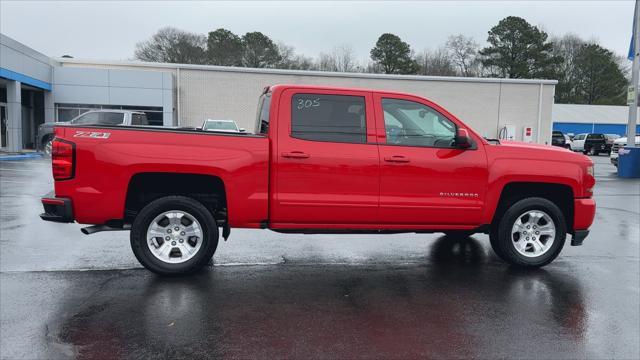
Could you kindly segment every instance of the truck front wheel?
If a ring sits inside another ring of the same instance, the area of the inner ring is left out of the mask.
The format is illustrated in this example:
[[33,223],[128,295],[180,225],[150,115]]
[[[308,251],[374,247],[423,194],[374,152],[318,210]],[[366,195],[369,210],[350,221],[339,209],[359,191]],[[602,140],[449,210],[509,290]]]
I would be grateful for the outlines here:
[[217,224],[210,211],[199,202],[191,198],[182,196],[168,196],[153,201],[144,207],[136,217],[133,223],[130,236],[131,246],[135,256],[144,267],[157,274],[166,275],[182,274],[196,272],[208,263],[217,248],[219,235]]
[[491,244],[498,256],[509,263],[517,266],[530,267],[538,267],[546,265],[555,259],[563,248],[566,237],[566,224],[562,211],[552,202],[543,198],[532,197],[517,201],[510,206],[500,220],[498,226],[493,227],[493,231]]

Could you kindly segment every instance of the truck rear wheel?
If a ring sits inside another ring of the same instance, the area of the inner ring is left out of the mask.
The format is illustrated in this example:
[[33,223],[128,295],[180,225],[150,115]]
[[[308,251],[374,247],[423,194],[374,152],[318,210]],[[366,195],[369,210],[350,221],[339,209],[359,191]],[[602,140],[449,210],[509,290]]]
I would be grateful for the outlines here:
[[498,256],[510,264],[525,267],[538,267],[546,265],[552,261],[558,256],[564,245],[566,237],[566,224],[562,211],[552,202],[543,198],[532,197],[517,201],[509,207],[500,220],[498,226],[494,227],[491,236],[491,244]]
[[144,267],[157,274],[166,275],[183,274],[196,272],[208,263],[217,248],[219,235],[217,224],[211,212],[199,202],[191,198],[182,196],[168,196],[153,201],[144,207],[137,216],[133,223],[130,236],[131,246],[135,256]]

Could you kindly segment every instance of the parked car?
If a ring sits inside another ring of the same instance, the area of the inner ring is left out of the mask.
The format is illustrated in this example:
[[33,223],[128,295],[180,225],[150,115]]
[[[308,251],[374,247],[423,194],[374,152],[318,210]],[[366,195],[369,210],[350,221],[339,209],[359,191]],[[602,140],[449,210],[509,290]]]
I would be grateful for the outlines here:
[[208,119],[204,121],[202,126],[202,130],[208,131],[229,132],[244,132],[247,131],[243,128],[239,128],[237,124],[234,120],[218,120]]
[[614,134],[604,134],[606,143],[609,147],[610,150],[615,140],[620,138],[620,135]]
[[568,149],[570,149],[571,145],[571,141],[568,135],[565,134],[560,131],[553,131],[552,134],[552,145],[555,146],[562,147]]
[[50,156],[52,142],[54,135],[53,127],[64,124],[83,125],[148,125],[148,121],[145,113],[125,110],[96,110],[86,112],[67,122],[49,122],[41,124],[38,128],[37,136],[39,149]]
[[207,264],[217,248],[220,229],[226,240],[232,228],[261,228],[286,233],[352,233],[443,232],[452,236],[487,232],[496,255],[516,266],[535,267],[546,265],[558,256],[569,232],[572,245],[582,245],[595,216],[593,162],[585,156],[549,146],[506,141],[486,141],[455,116],[433,102],[414,95],[384,91],[293,85],[267,86],[260,99],[256,123],[261,125],[257,134],[206,132],[181,129],[69,124],[56,127],[52,159],[55,193],[44,196],[42,220],[94,224],[81,230],[86,234],[108,230],[131,230],[130,240],[134,255],[147,269],[160,274],[192,273]]
[[[618,165],[618,161],[619,155],[618,150],[622,147],[626,146],[627,144],[627,137],[622,137],[620,138],[615,140],[612,146],[610,154],[610,161],[613,165],[617,167]],[[640,144],[640,136],[639,134],[636,138],[635,142],[636,144]]]
[[576,151],[582,152],[585,154],[593,155],[597,155],[600,153],[610,153],[611,145],[607,143],[605,135],[603,134],[589,133],[591,134],[579,134],[575,136],[571,144],[571,150]]

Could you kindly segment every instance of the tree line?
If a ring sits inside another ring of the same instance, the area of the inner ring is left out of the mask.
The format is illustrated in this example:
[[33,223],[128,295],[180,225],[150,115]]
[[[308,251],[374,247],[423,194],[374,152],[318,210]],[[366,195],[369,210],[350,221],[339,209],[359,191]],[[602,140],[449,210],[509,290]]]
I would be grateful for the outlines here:
[[500,21],[488,31],[487,46],[482,47],[472,38],[460,34],[450,36],[446,43],[434,49],[426,49],[416,54],[409,44],[395,34],[385,33],[380,36],[370,52],[370,62],[366,64],[359,63],[352,48],[347,45],[338,46],[313,58],[295,52],[294,48],[281,42],[275,42],[262,32],[248,32],[241,36],[222,28],[203,35],[168,27],[162,28],[148,40],[138,43],[135,49],[135,58],[142,61],[246,67],[345,72],[357,72],[445,76],[557,79],[555,98],[557,103],[625,105],[629,71],[626,60],[592,40],[588,41],[572,34],[550,38],[546,32],[519,17],[509,16]]

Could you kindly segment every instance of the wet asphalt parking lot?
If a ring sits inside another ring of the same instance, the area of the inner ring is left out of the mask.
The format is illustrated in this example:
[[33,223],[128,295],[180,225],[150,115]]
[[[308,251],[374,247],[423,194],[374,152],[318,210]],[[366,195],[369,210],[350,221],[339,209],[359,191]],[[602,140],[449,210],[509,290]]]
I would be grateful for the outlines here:
[[595,157],[597,182],[595,192],[598,208],[592,231],[582,247],[566,246],[558,259],[543,269],[526,271],[507,266],[491,252],[486,234],[455,240],[437,234],[363,235],[285,235],[263,230],[233,230],[228,242],[221,241],[212,267],[189,277],[161,278],[141,268],[129,249],[128,232],[107,232],[86,236],[80,233],[80,225],[41,222],[39,197],[53,188],[48,160],[0,161],[0,358],[5,359],[82,358],[86,359],[207,358],[541,358],[640,358],[640,180],[620,180],[605,156]]

